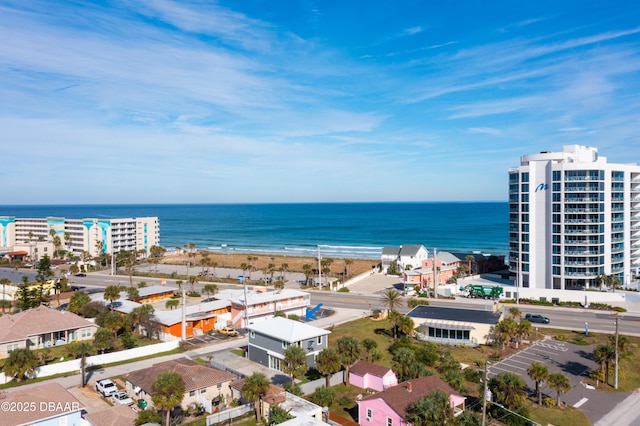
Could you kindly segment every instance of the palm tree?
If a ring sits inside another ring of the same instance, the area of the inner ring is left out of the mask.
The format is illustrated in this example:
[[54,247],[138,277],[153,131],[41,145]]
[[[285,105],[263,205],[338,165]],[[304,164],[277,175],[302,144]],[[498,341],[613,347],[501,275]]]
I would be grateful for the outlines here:
[[[627,336],[623,335],[618,335],[618,352],[620,353],[624,353],[627,346],[629,342],[629,338]],[[609,335],[608,338],[611,346],[615,348],[615,342],[616,338],[615,335]]]
[[510,341],[515,334],[516,330],[516,323],[510,318],[508,318],[502,321],[501,321],[495,326],[496,340],[502,342],[502,348],[504,351],[506,342]]
[[404,381],[408,379],[407,372],[409,366],[415,363],[415,352],[409,348],[403,347],[399,347],[393,355],[394,369],[397,374],[398,378],[400,382]]
[[350,277],[351,275],[351,266],[353,263],[354,262],[353,259],[347,258],[344,259],[345,267],[345,272],[347,277]]
[[288,263],[282,263],[279,269],[279,271],[282,275],[281,281],[286,282],[286,272],[288,271],[289,267]]
[[386,307],[389,312],[395,311],[397,308],[402,307],[403,304],[400,293],[394,289],[387,289],[383,294],[381,301],[382,306]]
[[530,335],[531,329],[531,322],[526,320],[523,320],[518,323],[517,323],[515,331],[516,343],[516,350],[518,347],[518,345],[521,340],[528,337]]
[[610,277],[604,273],[596,278],[596,280],[599,285],[600,292],[601,291],[603,291],[606,284],[610,283]]
[[489,387],[495,397],[495,401],[504,405],[511,409],[522,406],[526,400],[525,382],[520,375],[510,372],[503,372],[494,377],[489,380]]
[[254,401],[256,416],[256,420],[258,420],[262,417],[260,399],[268,391],[270,383],[266,376],[262,373],[258,372],[254,372],[252,375],[246,378],[242,390],[243,396],[246,400],[250,400]]
[[218,266],[218,262],[212,261],[211,260],[210,265],[212,269],[212,276],[215,277],[216,277],[216,269]]
[[218,292],[218,288],[216,284],[205,284],[203,288],[203,292],[205,292],[209,298],[212,295],[210,294],[214,294]]
[[413,332],[415,327],[413,319],[411,317],[404,315],[400,315],[396,322],[396,327],[398,331],[408,336]]
[[378,346],[376,341],[370,338],[365,338],[362,342],[362,346],[365,352],[365,359],[366,361],[370,361],[370,357],[372,353],[377,347]]
[[317,355],[315,361],[317,370],[326,377],[326,388],[330,388],[330,379],[331,375],[339,371],[341,367],[339,357],[336,351],[330,348],[325,348]]
[[308,285],[309,283],[310,277],[314,276],[313,275],[313,270],[310,264],[303,264],[302,268],[306,279],[305,283]]
[[604,344],[599,344],[594,350],[594,361],[600,364],[604,372],[605,378],[605,383],[608,384],[609,380],[609,368],[611,364],[615,357],[615,350],[613,346]]
[[468,272],[470,276],[472,273],[472,262],[474,262],[475,258],[473,255],[469,255],[465,256],[465,259],[468,263]]
[[360,357],[361,350],[359,341],[355,338],[351,336],[347,336],[340,338],[337,342],[337,351],[339,355],[340,364],[345,368],[345,384],[349,384],[349,369]]
[[549,375],[548,380],[547,380],[550,387],[556,390],[557,393],[556,398],[556,405],[559,405],[559,398],[560,394],[563,394],[569,391],[572,387],[568,378],[563,373],[554,373]]
[[195,287],[195,285],[199,282],[199,278],[198,277],[194,275],[189,277],[189,282],[191,286],[191,294],[196,294]]
[[170,299],[166,301],[165,306],[167,308],[171,310],[174,308],[179,306],[180,302],[178,299]]
[[105,288],[103,296],[106,301],[107,299],[110,303],[110,310],[113,310],[113,302],[119,299],[120,297],[120,287],[118,286],[112,285]]
[[180,294],[182,291],[182,287],[183,281],[181,280],[176,280],[176,282],[175,282],[179,289]]
[[449,395],[443,391],[439,390],[435,390],[425,397],[420,398],[414,403],[410,404],[407,408],[407,414],[405,418],[406,422],[416,426],[445,425],[453,422],[453,410],[450,404]]
[[69,349],[73,354],[76,360],[79,356],[81,359],[80,368],[81,366],[81,387],[85,388],[86,384],[86,357],[91,355],[95,353],[95,350],[91,342],[85,341],[81,341],[76,343],[75,342],[71,344]]
[[515,307],[512,307],[508,309],[512,319],[520,321],[519,320],[522,318],[522,312],[519,308]]
[[538,404],[542,406],[542,390],[541,388],[542,382],[547,380],[549,376],[549,372],[547,367],[545,365],[538,362],[534,362],[527,370],[529,376],[536,384],[536,393],[538,397]]
[[180,404],[184,396],[185,390],[185,385],[183,379],[178,373],[172,372],[165,372],[157,376],[152,385],[152,392],[153,390],[152,401],[156,407],[166,412],[166,420],[165,425],[169,426],[170,422],[170,415],[171,411],[176,405]]
[[5,311],[5,307],[6,295],[5,286],[11,284],[11,281],[7,278],[0,278],[0,282],[2,285],[2,297],[1,301],[3,302],[2,305],[2,312],[4,315]]
[[39,361],[33,352],[27,348],[20,348],[12,351],[4,364],[3,371],[8,377],[14,377],[17,383],[26,378],[32,377],[35,371],[39,366]]
[[292,345],[283,352],[284,358],[283,372],[290,375],[291,379],[291,385],[293,386],[295,382],[295,379],[305,374],[308,369],[306,354],[305,350],[296,345]]

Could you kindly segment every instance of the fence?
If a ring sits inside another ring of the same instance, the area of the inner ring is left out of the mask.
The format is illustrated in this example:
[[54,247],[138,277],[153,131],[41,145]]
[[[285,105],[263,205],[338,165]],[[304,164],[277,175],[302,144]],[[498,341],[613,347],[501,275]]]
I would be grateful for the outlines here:
[[248,404],[218,412],[207,416],[206,421],[206,426],[211,426],[226,421],[230,422],[232,418],[233,419],[244,415],[254,410],[254,403],[248,403]]
[[[86,367],[123,361],[151,355],[168,351],[178,348],[180,341],[173,341],[160,343],[107,354],[91,356],[86,358]],[[69,361],[46,365],[38,367],[35,371],[34,377],[44,377],[58,374],[71,372],[80,370],[80,359],[77,359]],[[0,382],[3,382],[3,377],[0,377]],[[5,382],[10,380],[4,379]]]
[[211,362],[210,360],[211,366],[212,366],[223,371],[236,375],[236,379],[241,379],[245,377],[245,374],[233,369],[226,366],[225,365],[212,360]]
[[[312,393],[317,389],[322,387],[326,385],[326,378],[323,378],[312,381],[298,385],[305,396]],[[345,371],[340,371],[332,375],[330,379],[330,385],[333,386],[344,382],[344,377]]]

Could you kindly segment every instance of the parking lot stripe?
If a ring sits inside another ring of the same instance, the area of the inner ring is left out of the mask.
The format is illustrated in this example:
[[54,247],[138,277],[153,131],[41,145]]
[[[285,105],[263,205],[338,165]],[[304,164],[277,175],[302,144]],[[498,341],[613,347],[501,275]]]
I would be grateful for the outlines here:
[[583,398],[581,399],[573,405],[574,408],[578,408],[588,401],[588,398]]

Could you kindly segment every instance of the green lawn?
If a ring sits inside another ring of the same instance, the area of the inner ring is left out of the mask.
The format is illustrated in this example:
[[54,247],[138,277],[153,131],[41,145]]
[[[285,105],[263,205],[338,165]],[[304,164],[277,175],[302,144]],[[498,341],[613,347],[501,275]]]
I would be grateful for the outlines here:
[[555,426],[578,426],[589,425],[591,424],[588,418],[584,413],[577,409],[572,407],[557,408],[539,407],[532,407],[529,408],[531,419],[542,425],[552,424]]

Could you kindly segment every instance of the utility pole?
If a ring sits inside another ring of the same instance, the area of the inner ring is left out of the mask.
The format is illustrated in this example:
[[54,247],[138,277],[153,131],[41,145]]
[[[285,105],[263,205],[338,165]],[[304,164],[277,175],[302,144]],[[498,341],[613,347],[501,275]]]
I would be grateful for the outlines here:
[[618,367],[619,359],[618,339],[619,333],[619,318],[616,313],[615,324],[615,367],[614,384],[614,388],[618,390],[618,377],[619,365]]
[[181,331],[181,338],[182,342],[186,342],[186,337],[187,339],[186,332],[186,303],[185,290],[183,286],[182,291],[182,310]]
[[488,388],[487,379],[487,371],[488,361],[485,361],[484,369],[483,390],[482,401],[483,399],[482,412],[482,426],[486,425],[486,405],[487,386]]
[[436,249],[434,246],[433,251],[433,270],[434,290],[434,298],[438,299],[437,286],[437,264],[436,253]]
[[319,288],[322,289],[322,279],[321,262],[320,247],[318,244],[317,249],[318,253],[317,257],[318,261],[318,272],[319,284]]

